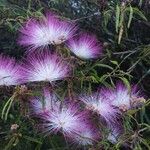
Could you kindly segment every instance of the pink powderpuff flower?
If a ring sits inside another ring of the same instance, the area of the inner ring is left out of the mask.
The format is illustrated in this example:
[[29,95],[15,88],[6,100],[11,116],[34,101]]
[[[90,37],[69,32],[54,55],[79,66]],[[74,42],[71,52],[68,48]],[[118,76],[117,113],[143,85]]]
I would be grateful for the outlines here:
[[112,103],[115,98],[114,91],[113,90],[115,89],[111,88],[102,87],[99,91],[101,95],[105,100],[109,101],[110,104],[112,104]]
[[116,88],[113,94],[116,94],[114,95],[115,97],[112,103],[114,106],[118,107],[124,111],[130,108],[130,94],[129,90],[124,84],[120,83],[119,82],[116,86]]
[[42,18],[42,19],[38,21],[34,19],[31,19],[25,23],[25,24],[20,30],[20,34],[18,42],[21,45],[29,47],[29,50],[34,50],[38,48],[44,49],[45,47],[46,49],[49,44],[60,44],[71,38],[74,34],[77,29],[76,25],[72,23],[62,20],[58,19],[57,16],[51,13],[47,13],[47,15]]
[[142,93],[140,89],[139,91],[139,88],[135,85],[133,86],[131,86],[130,99],[131,108],[135,108],[140,106],[144,104],[146,101],[143,94]]
[[82,130],[78,133],[80,134],[74,134],[73,138],[72,136],[72,141],[76,144],[78,144],[80,146],[87,146],[92,145],[97,142],[100,138],[100,135],[98,130],[95,126],[95,125],[88,121],[85,125],[82,126]]
[[86,34],[88,33],[84,33],[82,34],[77,38],[76,38],[69,40],[67,45],[71,52],[72,52],[78,57],[84,59],[89,59],[98,58],[102,53],[102,46],[100,42],[98,42],[98,41],[94,35]]
[[21,66],[16,63],[15,59],[11,58],[8,57],[1,54],[0,57],[0,85],[10,86],[11,85],[18,85],[22,83],[23,83],[24,79],[22,77],[22,72],[19,70],[21,70]]
[[77,27],[76,24],[68,21],[58,19],[58,18],[55,17],[57,16],[53,16],[49,13],[48,12],[45,19],[45,23],[48,28],[50,34],[50,38],[51,44],[57,45],[62,43],[68,40],[73,37],[76,31],[77,31]]
[[43,92],[43,96],[39,96],[37,97],[31,98],[30,103],[30,107],[31,115],[34,115],[39,117],[40,116],[44,114],[46,114],[50,111],[56,108],[55,107],[60,104],[60,102],[57,97],[54,93],[50,92],[48,88],[44,88]]
[[123,127],[120,122],[118,124],[118,122],[115,124],[111,124],[113,123],[109,124],[108,129],[110,129],[107,139],[109,139],[107,140],[114,144],[116,144],[117,143],[119,138],[123,133],[124,130]]
[[46,51],[42,52],[44,53],[37,54],[39,53],[33,54],[28,56],[26,60],[23,64],[23,68],[24,76],[25,77],[27,82],[44,81],[48,81],[50,82],[63,79],[64,78],[69,76],[70,72],[70,65],[62,59],[62,58],[55,54],[51,54],[50,52]]
[[123,83],[119,82],[117,83],[119,84],[117,84],[115,89],[109,94],[107,95],[108,99],[112,98],[111,99],[112,101],[112,105],[114,105],[114,106],[119,108],[120,110],[125,111],[129,109],[133,109],[131,108],[138,106],[139,103],[144,102],[144,98],[140,96],[140,92],[137,88],[136,86],[131,86],[131,87],[130,91]]
[[110,101],[106,99],[100,94],[99,89],[98,91],[90,95],[86,94],[85,94],[79,98],[86,106],[86,108],[94,112],[95,112],[104,118],[106,122],[115,121],[118,117],[119,113],[118,109],[117,109],[111,105]]
[[78,105],[72,102],[63,102],[63,103],[59,105],[60,106],[56,108],[58,109],[54,109],[47,114],[48,115],[43,115],[43,129],[44,133],[45,133],[49,134],[53,132],[54,133],[61,132],[65,137],[69,138],[74,137],[74,134],[79,134],[79,130],[80,132],[83,128],[82,127],[85,123],[87,119],[87,113],[84,111],[80,111]]
[[38,48],[44,49],[43,48],[47,47],[50,41],[49,40],[49,36],[48,29],[45,25],[41,23],[36,20],[32,19],[30,19],[30,20],[26,22],[22,29],[21,28],[20,33],[18,43],[23,46],[29,47],[29,50],[34,50]]

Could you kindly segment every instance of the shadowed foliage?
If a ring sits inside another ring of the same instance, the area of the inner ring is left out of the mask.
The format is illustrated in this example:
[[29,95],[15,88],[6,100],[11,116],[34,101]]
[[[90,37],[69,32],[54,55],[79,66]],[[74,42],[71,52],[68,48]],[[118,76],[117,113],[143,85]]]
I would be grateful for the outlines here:
[[[150,93],[150,35],[150,4],[149,0],[0,0],[0,52],[13,57],[19,61],[24,57],[25,49],[18,44],[18,37],[19,31],[25,21],[31,18],[41,18],[45,12],[53,11],[61,17],[70,21],[77,23],[81,31],[85,31],[96,35],[99,41],[101,41],[103,46],[103,54],[100,59],[97,59],[93,61],[89,60],[85,61],[81,59],[70,61],[78,68],[73,70],[74,76],[64,81],[56,81],[53,87],[62,100],[66,96],[74,96],[81,91],[88,89],[89,92],[96,89],[100,86],[111,87],[115,86],[116,81],[121,80],[128,88],[132,84],[137,85],[142,91],[145,99],[147,99],[146,103],[139,109],[135,109],[127,112],[124,116],[123,120],[126,131],[118,142],[119,143],[113,144],[105,140],[100,141],[97,145],[86,148],[89,150],[98,150],[102,149],[107,150],[131,149],[136,150],[150,150],[150,115],[149,101]],[[13,95],[19,91],[19,87],[0,87],[0,113],[2,114],[2,118],[0,121],[0,149],[9,150],[22,150],[20,149],[29,150],[65,150],[84,149],[79,147],[73,146],[73,147],[66,143],[61,134],[59,135],[53,135],[46,137],[39,133],[37,125],[38,120],[30,117],[28,113],[28,98],[32,95],[40,95],[41,88],[48,83],[27,83],[28,90],[23,91],[18,97]],[[65,47],[63,46],[62,50],[64,57],[71,56],[67,52]],[[15,124],[20,126],[15,130],[11,130],[11,126]],[[55,49],[59,51],[60,47],[59,46]],[[4,113],[5,109],[9,112]],[[23,93],[23,97],[19,96]]]

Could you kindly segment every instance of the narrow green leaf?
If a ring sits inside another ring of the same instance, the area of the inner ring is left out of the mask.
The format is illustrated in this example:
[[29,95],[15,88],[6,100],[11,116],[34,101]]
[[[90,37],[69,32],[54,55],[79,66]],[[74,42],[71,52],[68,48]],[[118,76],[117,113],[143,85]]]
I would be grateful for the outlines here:
[[6,122],[8,114],[12,104],[16,95],[15,92],[6,103],[3,108],[2,111],[2,113],[1,118],[5,120]]
[[132,20],[133,18],[133,9],[131,5],[130,5],[129,9],[130,7],[130,11],[128,23],[127,27],[129,28]]
[[119,24],[120,14],[120,8],[117,4],[116,6],[116,32],[118,33],[119,28]]
[[118,44],[122,43],[121,42],[121,41],[123,34],[124,30],[123,21],[124,17],[122,15],[120,22],[120,27],[118,40]]
[[37,144],[42,144],[42,142],[32,137],[24,135],[23,138],[32,142],[39,143]]
[[90,76],[90,77],[92,81],[92,82],[97,83],[98,83],[97,79],[93,76]]
[[136,113],[138,110],[139,109],[131,109],[133,110],[128,110],[127,113],[128,115],[132,115]]
[[108,75],[104,74],[106,75],[104,75],[99,78],[99,82],[103,82],[102,83],[106,80],[107,77],[108,79]]
[[142,10],[141,12],[138,8],[133,8],[133,13],[138,15],[139,16],[144,20],[147,21],[147,19],[143,13],[142,14]]
[[100,67],[107,68],[112,70],[114,69],[110,66],[105,64],[97,64],[93,67],[99,66]]
[[129,79],[127,79],[124,77],[119,77],[127,87],[130,92],[131,86],[130,88],[130,84],[128,80]]
[[110,62],[115,65],[118,66],[119,66],[118,62],[116,61],[111,60]]

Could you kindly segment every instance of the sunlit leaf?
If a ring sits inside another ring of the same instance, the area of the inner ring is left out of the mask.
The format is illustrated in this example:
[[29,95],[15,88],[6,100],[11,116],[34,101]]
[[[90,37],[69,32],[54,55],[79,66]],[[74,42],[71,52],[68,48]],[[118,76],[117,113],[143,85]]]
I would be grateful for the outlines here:
[[130,11],[128,23],[127,27],[129,28],[132,20],[133,18],[133,9],[131,5],[130,6]]

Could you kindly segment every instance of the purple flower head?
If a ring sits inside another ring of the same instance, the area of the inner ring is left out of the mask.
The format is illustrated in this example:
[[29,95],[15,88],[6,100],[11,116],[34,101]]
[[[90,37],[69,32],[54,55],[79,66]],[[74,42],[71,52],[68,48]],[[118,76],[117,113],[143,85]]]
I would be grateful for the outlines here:
[[80,96],[80,100],[86,105],[86,108],[94,112],[95,112],[104,118],[107,122],[111,120],[114,121],[115,121],[118,116],[119,111],[111,105],[110,101],[109,101],[102,96],[99,91],[96,92],[90,95],[86,94],[84,96]]
[[141,90],[139,90],[139,88],[135,85],[133,86],[131,86],[130,101],[132,109],[133,108],[140,106],[144,104],[146,100],[144,98],[145,95],[142,94]]
[[54,107],[58,107],[56,106],[59,105],[60,102],[54,93],[50,92],[47,88],[44,88],[43,93],[43,97],[41,96],[32,98],[30,101],[30,105],[31,115],[42,116],[46,114],[50,111],[56,108]]
[[100,135],[98,130],[95,126],[95,125],[88,121],[85,125],[82,126],[82,130],[78,133],[80,134],[74,134],[74,137],[72,137],[73,142],[76,144],[82,145],[85,146],[92,145],[100,139]]
[[35,20],[36,19],[31,19],[25,23],[25,24],[20,31],[19,44],[25,46],[29,47],[29,50],[34,50],[38,48],[42,48],[42,49],[46,47],[50,44],[60,44],[72,37],[75,32],[77,29],[76,25],[69,22],[58,19],[55,15],[51,13],[46,13],[48,14],[39,21]]
[[48,28],[43,24],[33,19],[30,19],[30,20],[26,22],[24,26],[20,31],[19,44],[25,46],[29,47],[29,50],[34,50],[38,48],[43,48],[47,46],[48,46],[49,42],[50,42],[49,39],[49,35],[50,37],[48,30]]
[[85,124],[87,116],[87,113],[84,112],[79,110],[79,106],[76,104],[71,102],[67,103],[63,102],[65,103],[60,104],[58,108],[57,106],[57,109],[54,109],[51,111],[41,119],[45,120],[44,121],[43,126],[44,132],[49,134],[50,133],[52,132],[57,133],[58,131],[63,133],[65,137],[71,137],[75,135],[73,134],[78,134],[80,133],[78,132],[82,130],[82,126]]
[[48,14],[46,19],[45,22],[45,23],[48,28],[50,36],[50,40],[51,44],[60,44],[68,40],[73,37],[77,29],[77,28],[76,24],[69,22],[70,21],[61,20],[55,17],[52,17],[52,16]]
[[80,58],[87,59],[98,58],[102,53],[102,47],[100,43],[98,41],[94,35],[86,34],[88,33],[83,33],[83,34],[78,37],[79,38],[71,39],[68,43],[68,45],[67,43],[69,49],[77,56]]
[[115,96],[113,92],[115,92],[113,90],[115,89],[111,88],[101,88],[99,91],[102,97],[111,103],[112,103],[115,98]]
[[8,56],[0,55],[0,85],[4,85],[8,86],[13,85],[18,85],[22,83],[23,83],[22,72],[19,70],[21,70],[21,66],[16,63],[15,59],[7,57]]
[[51,53],[47,51],[43,51],[45,52],[38,54],[37,52],[35,55],[35,53],[27,57],[27,59],[24,63],[23,66],[24,77],[25,75],[27,82],[42,81],[48,81],[50,82],[63,79],[64,78],[69,76],[70,70],[70,65],[57,55]]
[[109,141],[114,144],[117,143],[119,137],[122,135],[123,131],[124,130],[122,125],[120,124],[122,123],[117,123],[115,124],[111,124],[107,127],[111,130],[110,131],[107,138],[108,140]]
[[108,95],[108,99],[110,97],[114,97],[112,102],[112,106],[113,105],[119,108],[120,110],[125,111],[129,109],[133,109],[131,108],[138,106],[139,102],[143,102],[142,101],[144,102],[144,98],[140,96],[140,91],[135,87],[137,86],[131,86],[131,87],[130,91],[122,82],[118,82],[118,84],[117,84],[115,89]]

